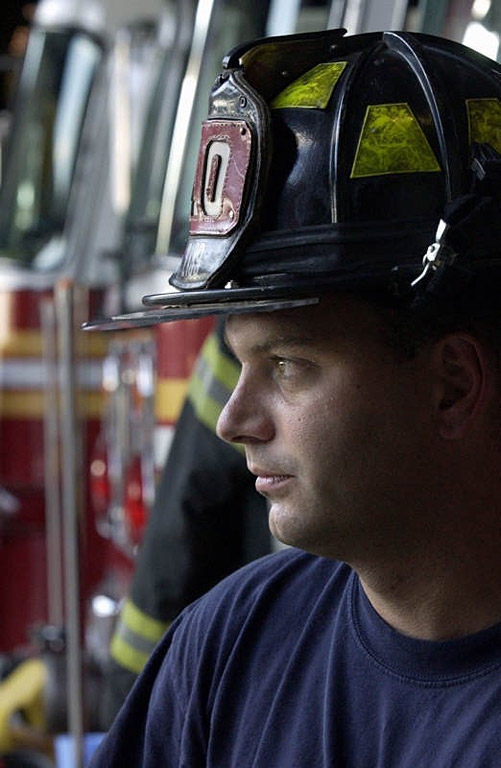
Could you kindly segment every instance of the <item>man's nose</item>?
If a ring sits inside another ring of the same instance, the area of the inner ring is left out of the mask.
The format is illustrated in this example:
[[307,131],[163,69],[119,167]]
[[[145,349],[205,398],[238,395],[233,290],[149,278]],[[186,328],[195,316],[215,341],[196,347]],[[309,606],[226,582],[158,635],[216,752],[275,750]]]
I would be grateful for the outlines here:
[[249,444],[268,441],[273,437],[274,429],[272,418],[264,396],[250,379],[241,373],[240,380],[219,416],[216,429],[218,436],[227,442],[234,443]]

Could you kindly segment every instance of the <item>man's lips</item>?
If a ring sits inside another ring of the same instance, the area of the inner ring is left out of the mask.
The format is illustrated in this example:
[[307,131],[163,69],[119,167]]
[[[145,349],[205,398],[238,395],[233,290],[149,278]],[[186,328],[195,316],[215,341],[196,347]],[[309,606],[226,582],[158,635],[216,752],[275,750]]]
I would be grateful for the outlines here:
[[251,472],[257,476],[255,484],[256,490],[261,494],[265,495],[284,486],[293,476],[291,475],[258,468],[252,467]]

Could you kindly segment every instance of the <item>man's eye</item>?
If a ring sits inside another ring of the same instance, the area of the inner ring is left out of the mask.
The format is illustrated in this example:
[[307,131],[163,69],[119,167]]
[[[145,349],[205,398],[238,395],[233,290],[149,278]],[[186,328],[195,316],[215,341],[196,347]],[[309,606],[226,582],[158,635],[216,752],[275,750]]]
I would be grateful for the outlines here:
[[294,359],[277,356],[272,359],[272,375],[275,381],[281,386],[289,388],[295,388],[307,386],[313,382],[318,372],[318,366],[310,361],[299,359]]
[[280,358],[275,359],[275,374],[279,380],[288,380],[298,376],[300,365],[296,362],[291,360]]
[[277,360],[276,364],[277,366],[278,371],[280,375],[285,376],[289,373],[291,373],[291,371],[292,365],[290,361],[286,360]]

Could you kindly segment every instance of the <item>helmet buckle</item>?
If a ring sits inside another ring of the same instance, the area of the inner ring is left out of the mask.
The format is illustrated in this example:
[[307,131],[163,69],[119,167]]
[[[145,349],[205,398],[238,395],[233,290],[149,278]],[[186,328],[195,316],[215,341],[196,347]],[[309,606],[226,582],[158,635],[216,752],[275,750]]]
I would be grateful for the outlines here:
[[435,242],[429,246],[423,258],[423,271],[416,279],[412,281],[411,286],[415,287],[427,277],[429,272],[436,272],[441,269],[451,266],[457,257],[457,253],[443,242],[447,231],[449,228],[445,221],[441,219],[437,228]]

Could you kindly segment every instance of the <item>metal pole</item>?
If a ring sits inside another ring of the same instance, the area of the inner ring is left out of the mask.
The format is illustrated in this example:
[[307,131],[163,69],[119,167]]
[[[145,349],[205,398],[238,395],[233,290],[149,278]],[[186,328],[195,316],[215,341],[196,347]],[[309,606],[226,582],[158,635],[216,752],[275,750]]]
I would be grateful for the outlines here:
[[346,28],[349,34],[358,34],[363,30],[364,26],[365,17],[368,5],[367,0],[348,0],[345,8],[342,26]]
[[418,31],[429,34],[440,35],[445,21],[448,4],[448,0],[433,0],[433,3],[429,0],[424,0],[420,15],[420,27]]
[[41,303],[42,350],[44,366],[44,475],[45,497],[45,528],[47,567],[48,621],[53,626],[62,627],[64,622],[62,556],[62,526],[61,515],[59,447],[57,360],[57,338],[55,305],[52,298],[44,298]]
[[73,306],[73,284],[65,278],[56,285],[56,303],[59,333],[60,413],[61,419],[63,528],[64,545],[66,660],[68,719],[69,731],[73,738],[75,763],[73,768],[83,768],[83,700],[79,573],[79,530],[78,521],[80,504],[77,477],[77,442],[78,430],[76,396]]
[[330,8],[329,15],[327,23],[327,29],[336,29],[342,27],[345,12],[346,4],[346,0],[332,0]]
[[360,32],[367,32],[383,30],[400,30],[404,28],[409,4],[407,0],[371,0],[366,0],[365,8],[363,14],[361,22],[357,31]]
[[391,21],[391,30],[402,30],[404,29],[407,13],[409,2],[408,0],[396,0]]
[[132,122],[130,96],[128,90],[127,76],[130,70],[130,32],[126,29],[119,29],[116,34],[112,61],[113,67],[111,113],[111,123],[114,127],[111,151],[112,171],[112,200],[115,212],[123,217],[126,213],[130,202],[131,192],[132,152],[131,123]]
[[298,18],[301,4],[301,0],[272,0],[269,10],[266,28],[266,36],[274,36],[293,33],[296,31]]

